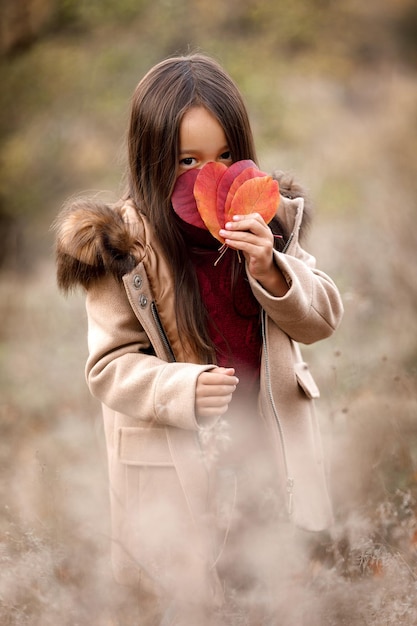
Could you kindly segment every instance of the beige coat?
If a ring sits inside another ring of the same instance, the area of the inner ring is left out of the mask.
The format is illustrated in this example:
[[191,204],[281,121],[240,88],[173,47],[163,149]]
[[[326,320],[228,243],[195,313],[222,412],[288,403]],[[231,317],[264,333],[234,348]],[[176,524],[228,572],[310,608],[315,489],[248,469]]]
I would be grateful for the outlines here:
[[[63,213],[58,222],[58,276],[64,289],[80,282],[87,287],[88,335],[89,354],[86,373],[90,391],[102,402],[108,453],[113,529],[113,561],[117,578],[124,582],[141,581],[145,586],[155,579],[175,592],[175,584],[187,585],[195,599],[206,593],[222,596],[215,565],[219,555],[219,543],[213,535],[213,518],[210,511],[211,464],[204,453],[204,442],[219,423],[200,423],[194,413],[196,379],[201,372],[214,366],[198,364],[191,350],[182,347],[175,322],[172,276],[147,221],[128,204],[114,209],[83,204]],[[289,516],[297,526],[316,531],[327,528],[332,521],[319,433],[313,402],[319,393],[307,365],[301,358],[298,343],[310,344],[330,336],[338,325],[342,315],[342,304],[337,288],[327,275],[315,268],[315,259],[300,247],[298,236],[303,214],[303,198],[282,198],[278,212],[291,234],[289,246],[285,253],[275,252],[275,260],[291,287],[284,297],[273,297],[249,276],[251,288],[263,311],[263,344],[259,403],[260,423],[270,442],[277,483],[285,495]],[[185,575],[176,583],[172,565],[181,569]],[[114,262],[116,246],[120,252]],[[217,445],[215,435],[210,445]]]

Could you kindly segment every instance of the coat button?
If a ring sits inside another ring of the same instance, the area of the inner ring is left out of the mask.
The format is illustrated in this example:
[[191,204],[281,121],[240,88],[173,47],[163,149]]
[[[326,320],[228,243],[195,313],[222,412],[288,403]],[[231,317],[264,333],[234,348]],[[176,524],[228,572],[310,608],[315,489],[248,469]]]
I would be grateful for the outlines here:
[[137,289],[141,288],[143,281],[141,276],[139,275],[135,275],[133,279],[133,284],[136,289]]
[[148,302],[148,299],[146,295],[145,294],[141,294],[139,298],[139,303],[141,308],[145,308]]

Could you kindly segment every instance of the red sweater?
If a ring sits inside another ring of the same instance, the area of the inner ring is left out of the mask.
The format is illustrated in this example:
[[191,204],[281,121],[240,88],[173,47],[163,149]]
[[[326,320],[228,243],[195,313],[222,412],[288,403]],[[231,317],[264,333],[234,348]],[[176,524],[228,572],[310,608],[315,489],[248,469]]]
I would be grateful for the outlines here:
[[234,367],[240,382],[238,387],[239,395],[253,395],[259,386],[259,376],[261,347],[260,318],[260,307],[251,290],[246,275],[244,261],[239,265],[236,283],[232,285],[233,258],[237,255],[236,251],[228,249],[218,263],[214,265],[220,256],[219,249],[221,245],[209,232],[186,224],[182,224],[188,247],[190,259],[196,270],[201,296],[208,314],[208,332],[216,349],[217,365],[227,367]]

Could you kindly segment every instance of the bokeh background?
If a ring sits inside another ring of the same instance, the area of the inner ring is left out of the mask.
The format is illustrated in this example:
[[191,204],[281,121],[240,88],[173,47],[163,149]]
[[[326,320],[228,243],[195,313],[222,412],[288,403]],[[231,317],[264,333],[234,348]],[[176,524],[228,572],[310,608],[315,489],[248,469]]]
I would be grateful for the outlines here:
[[[66,198],[84,192],[115,200],[123,187],[124,140],[131,94],[142,75],[156,62],[169,55],[195,49],[215,56],[238,82],[250,110],[262,170],[289,170],[307,187],[316,211],[307,247],[339,285],[347,313],[335,337],[304,350],[323,394],[317,406],[322,424],[337,521],[331,536],[320,540],[301,581],[309,626],[417,624],[417,261],[417,6],[414,0],[209,0],[0,0],[0,621],[3,626],[136,624],[136,605],[128,591],[114,587],[109,570],[106,467],[99,405],[88,395],[83,372],[86,355],[86,322],[82,293],[64,299],[56,290],[51,223]],[[246,626],[246,615],[238,610],[223,623]],[[301,624],[289,606],[286,625]]]

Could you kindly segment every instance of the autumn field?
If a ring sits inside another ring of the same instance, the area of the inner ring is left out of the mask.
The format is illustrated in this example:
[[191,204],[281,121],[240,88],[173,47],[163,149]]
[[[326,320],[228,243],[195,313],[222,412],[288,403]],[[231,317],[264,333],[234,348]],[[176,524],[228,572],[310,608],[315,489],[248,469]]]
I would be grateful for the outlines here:
[[[15,46],[14,22],[3,23],[2,78],[0,137],[0,624],[4,626],[131,626],[141,623],[134,593],[113,584],[109,560],[109,517],[104,444],[99,404],[89,395],[85,382],[86,318],[82,292],[65,298],[56,290],[51,223],[64,200],[83,191],[116,198],[122,184],[124,134],[131,91],[146,69],[166,55],[196,47],[217,57],[241,85],[253,122],[261,168],[291,171],[306,187],[316,210],[306,247],[338,284],[344,300],[345,318],[334,338],[302,349],[322,392],[317,407],[322,426],[336,521],[330,535],[316,537],[307,554],[294,539],[294,558],[304,565],[293,579],[278,621],[264,626],[380,626],[417,624],[417,214],[417,54],[407,38],[416,18],[409,3],[384,0],[382,13],[356,2],[341,2],[338,9],[324,1],[284,3],[260,2],[201,3],[177,2],[119,2],[117,11],[111,2],[85,4],[73,2],[61,3],[51,18],[53,2],[38,2],[44,13],[33,19],[30,41]],[[232,603],[218,619],[219,625],[253,626],[247,604]]]

